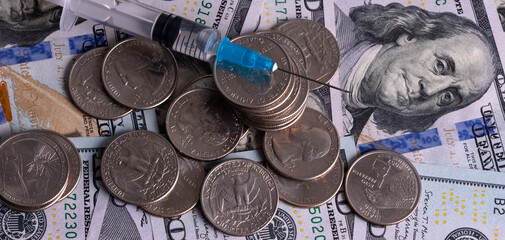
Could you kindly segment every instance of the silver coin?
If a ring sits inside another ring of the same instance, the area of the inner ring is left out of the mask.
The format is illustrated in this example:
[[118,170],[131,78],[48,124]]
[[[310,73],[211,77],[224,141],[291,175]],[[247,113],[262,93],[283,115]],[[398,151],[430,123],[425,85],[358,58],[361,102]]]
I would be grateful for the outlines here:
[[211,170],[205,179],[201,195],[201,204],[203,212],[207,219],[218,229],[227,234],[237,236],[244,236],[252,234],[264,228],[271,220],[274,216],[277,210],[278,200],[278,190],[272,177],[264,167],[250,160],[244,159],[233,159],[224,162],[218,165]]
[[208,161],[215,160],[223,157],[232,151],[238,143],[242,135],[243,128],[243,124],[225,99],[216,91],[208,89],[196,89],[185,93],[180,96],[173,102],[169,108],[166,119],[166,125],[168,137],[174,145],[182,154],[197,160]]
[[43,133],[34,131],[28,131],[13,135],[5,140],[0,146],[0,156],[2,159],[2,164],[0,164],[0,179],[2,179],[2,184],[0,184],[0,196],[5,203],[19,210],[28,209],[38,209],[43,208],[57,201],[63,193],[67,185],[69,174],[69,167],[67,157],[63,148],[57,143]]
[[147,109],[155,107],[167,100],[175,89],[177,76],[177,65],[174,57],[170,51],[157,43],[144,39],[131,38],[123,41],[112,48],[105,57],[102,70],[102,78],[105,90],[115,100],[123,105],[133,109]]
[[[290,74],[279,71],[272,72],[268,72],[246,68],[224,61],[221,62],[215,61],[214,68],[214,74],[216,85],[225,98],[235,105],[253,109],[266,107],[276,102],[284,96],[289,86]],[[271,58],[277,64],[279,68],[287,69],[291,69],[287,54],[278,44],[268,38],[257,35],[247,35],[236,38],[232,42],[249,48]]]
[[[329,83],[335,74],[339,63],[339,52],[338,43],[334,35],[325,27],[317,22],[305,19],[298,19],[294,20],[291,20],[277,26],[274,29],[284,34],[294,40],[301,48],[306,59],[307,65],[307,76],[325,83]],[[312,81],[310,87],[311,91],[324,86],[313,82]]]
[[78,151],[74,145],[69,139],[58,133],[54,131],[46,130],[33,130],[39,132],[40,132],[45,134],[58,144],[63,148],[67,157],[69,168],[69,176],[67,185],[62,195],[58,201],[64,200],[67,197],[74,191],[80,179],[81,173],[82,163]]
[[[181,92],[186,92],[197,89],[210,89],[218,91],[217,87],[215,84],[213,75],[205,75],[207,76],[203,76],[196,79],[185,87],[185,89]],[[246,136],[249,130],[248,127],[244,126],[241,137],[242,138]]]
[[397,153],[390,151],[386,151],[381,150],[367,153],[357,158],[347,172],[345,187],[345,192],[349,203],[356,213],[369,222],[379,225],[390,225],[395,224],[407,218],[414,212],[418,205],[420,200],[422,187],[420,178],[415,168],[408,159]]
[[201,89],[203,88],[207,89],[218,90],[216,85],[215,84],[213,75],[205,75],[194,80],[186,86],[182,92],[187,92],[191,90],[197,89]]
[[306,59],[301,48],[294,40],[287,36],[279,32],[275,31],[264,31],[260,32],[256,32],[256,34],[258,34],[262,36],[264,36],[274,41],[284,48],[291,57],[300,63],[304,67],[306,67]]
[[178,156],[179,168],[179,177],[173,190],[170,194],[161,200],[152,204],[140,206],[149,213],[157,216],[166,218],[179,216],[191,210],[197,203],[200,197],[201,190],[205,176],[205,172],[202,163],[182,156]]
[[339,137],[335,128],[331,121],[321,113],[315,110],[307,108],[299,120],[288,128],[281,131],[271,132],[266,132],[264,139],[264,149],[266,157],[273,168],[282,175],[293,179],[305,181],[310,180],[314,180],[327,174],[335,164],[339,154]]
[[306,208],[319,206],[331,200],[338,192],[342,184],[344,176],[344,170],[342,161],[339,158],[337,162],[327,175],[316,180],[312,181],[300,181],[287,178],[275,172],[271,167],[266,167],[274,178],[279,191],[280,199],[290,204],[297,206]]
[[134,130],[121,135],[114,139],[107,147],[102,158],[101,167],[101,174],[104,184],[112,195],[125,202],[137,205],[145,205],[153,203],[160,200],[168,195],[172,191],[179,174],[177,155],[171,144],[159,134],[144,130]]
[[80,109],[91,116],[100,119],[115,119],[120,118],[130,113],[133,109],[127,108],[115,102],[104,90],[103,85],[101,71],[104,59],[108,51],[108,48],[102,47],[91,50],[85,53],[79,58],[76,61],[72,67],[68,81],[69,94],[75,105]]

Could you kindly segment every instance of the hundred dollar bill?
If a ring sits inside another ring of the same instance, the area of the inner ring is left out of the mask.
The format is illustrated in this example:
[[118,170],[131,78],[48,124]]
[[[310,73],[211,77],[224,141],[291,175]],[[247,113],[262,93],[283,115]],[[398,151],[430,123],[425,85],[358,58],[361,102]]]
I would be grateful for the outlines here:
[[[342,54],[337,77],[332,83],[345,88],[352,93],[345,94],[331,90],[331,99],[333,122],[341,128],[343,135],[355,137],[360,152],[378,149],[391,149],[416,162],[485,170],[505,171],[505,154],[501,134],[505,129],[505,106],[504,95],[505,81],[502,61],[505,57],[505,36],[494,0],[429,1],[399,1],[395,4],[390,1],[375,0],[365,5],[358,1],[335,1],[335,33]],[[478,65],[482,67],[471,68]]]
[[140,207],[125,203],[115,198],[109,194],[105,188],[100,184],[102,188],[98,194],[98,196],[90,227],[91,231],[87,236],[87,240],[116,239],[143,240],[149,240],[153,239],[153,235],[151,227],[151,219],[150,215],[144,212]]
[[[89,21],[82,21],[69,32],[58,31],[58,25],[60,8],[45,2],[19,9],[18,6],[25,6],[19,1],[8,1],[4,11],[0,12],[1,24],[0,39],[0,103],[2,110],[0,114],[0,137],[4,138],[12,133],[30,129],[51,129],[70,137],[95,136],[110,136],[130,130],[139,129],[147,129],[157,131],[156,118],[154,110],[134,112],[127,116],[114,121],[96,120],[81,112],[69,99],[66,84],[71,66],[77,57],[87,50],[97,47],[113,45],[128,35]],[[15,20],[10,17],[20,11],[27,17]],[[46,15],[36,15],[43,11]],[[34,30],[32,24],[38,27]],[[51,15],[50,19],[43,18]],[[34,13],[33,18],[28,18]]]
[[13,239],[84,239],[89,232],[93,211],[96,205],[98,189],[96,182],[97,173],[99,169],[97,168],[104,150],[110,140],[109,138],[89,137],[91,138],[71,138],[78,151],[82,162],[82,168],[81,177],[75,190],[65,199],[46,210],[37,212],[20,212],[1,205],[0,206],[0,238],[8,240]]
[[230,1],[226,0],[214,1],[209,0],[199,1],[174,0],[170,1],[156,0],[134,0],[157,8],[165,11],[213,28],[217,29],[221,32],[222,36],[228,36],[229,38],[233,38],[243,33],[246,29],[246,25],[252,22],[257,22],[263,6],[264,1],[260,0],[259,1],[245,0]]

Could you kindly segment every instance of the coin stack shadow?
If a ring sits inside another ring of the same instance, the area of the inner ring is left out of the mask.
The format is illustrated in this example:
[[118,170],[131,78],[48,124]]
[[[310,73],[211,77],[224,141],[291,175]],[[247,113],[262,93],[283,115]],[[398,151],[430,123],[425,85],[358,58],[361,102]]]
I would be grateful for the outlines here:
[[71,194],[79,182],[81,171],[81,160],[77,150],[70,140],[56,132],[48,130],[33,130],[19,133],[12,135],[3,141],[0,145],[0,153],[4,158],[0,167],[0,172],[2,175],[2,183],[0,187],[0,201],[5,205],[9,207],[20,211],[29,212],[39,211],[50,207],[54,204],[64,199]]

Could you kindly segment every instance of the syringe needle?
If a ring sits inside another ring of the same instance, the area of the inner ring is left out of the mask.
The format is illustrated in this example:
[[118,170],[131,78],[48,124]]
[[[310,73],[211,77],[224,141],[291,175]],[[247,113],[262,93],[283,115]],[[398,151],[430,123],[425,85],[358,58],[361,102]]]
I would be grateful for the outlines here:
[[338,90],[347,93],[351,93],[348,91],[335,86],[313,79],[310,78],[296,73],[292,72],[279,68],[276,69],[286,73],[294,75],[299,77],[304,78],[310,81],[315,82],[322,85]]

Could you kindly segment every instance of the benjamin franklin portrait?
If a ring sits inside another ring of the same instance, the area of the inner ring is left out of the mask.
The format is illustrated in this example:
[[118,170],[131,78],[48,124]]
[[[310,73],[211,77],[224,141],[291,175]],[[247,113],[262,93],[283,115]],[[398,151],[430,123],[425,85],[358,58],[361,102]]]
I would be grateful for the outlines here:
[[352,135],[357,138],[370,117],[377,128],[389,134],[400,132],[420,132],[428,129],[439,118],[447,113],[461,109],[481,98],[488,89],[496,75],[496,54],[486,34],[471,20],[446,12],[432,12],[413,6],[404,7],[400,4],[394,3],[385,6],[370,4],[352,8],[347,17],[335,4],[336,18],[336,35],[341,53],[341,62],[338,75],[340,86],[351,92],[342,95],[345,135]]

